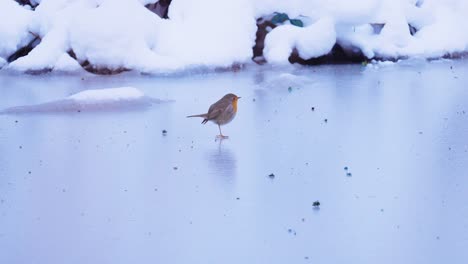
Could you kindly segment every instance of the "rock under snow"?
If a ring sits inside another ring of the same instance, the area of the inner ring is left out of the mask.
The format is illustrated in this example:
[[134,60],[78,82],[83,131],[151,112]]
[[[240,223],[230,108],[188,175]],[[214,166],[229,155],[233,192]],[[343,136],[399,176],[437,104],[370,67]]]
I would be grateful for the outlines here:
[[[234,64],[251,62],[257,29],[256,19],[270,18],[277,14],[283,14],[289,18],[287,22],[279,24],[266,35],[263,55],[269,64],[286,63],[293,52],[304,60],[320,57],[329,54],[333,47],[339,46],[346,54],[358,54],[369,59],[394,59],[412,57],[437,58],[449,55],[467,53],[468,46],[468,1],[464,0],[333,0],[329,1],[313,0],[280,1],[270,0],[243,0],[231,1],[209,0],[175,0],[170,2],[166,20],[160,17],[144,6],[156,4],[157,0],[51,0],[33,1],[39,4],[34,8],[20,5],[13,0],[0,0],[0,58],[8,63],[6,68],[22,71],[56,70],[75,71],[78,65],[92,72],[111,73],[129,70],[150,73],[176,71],[199,67],[228,67]],[[75,54],[69,58],[63,54]]]

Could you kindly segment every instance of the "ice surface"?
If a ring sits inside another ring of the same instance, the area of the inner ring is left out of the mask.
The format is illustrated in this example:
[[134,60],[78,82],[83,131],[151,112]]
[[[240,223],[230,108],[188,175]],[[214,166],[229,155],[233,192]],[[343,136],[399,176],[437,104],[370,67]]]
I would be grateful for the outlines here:
[[145,96],[143,92],[133,87],[120,87],[118,88],[96,89],[83,91],[72,95],[65,98],[45,103],[30,105],[16,106],[7,108],[0,112],[4,114],[32,113],[47,112],[87,111],[119,110],[132,109],[138,107],[146,107],[150,106],[154,103],[160,103],[164,101]]
[[[0,109],[59,100],[79,92],[107,87],[135,87],[151,98],[174,99],[174,103],[127,111],[123,110],[83,113],[0,115],[0,263],[76,264],[89,263],[374,263],[465,263],[468,258],[468,176],[468,119],[467,60],[426,62],[422,60],[409,63],[403,61],[388,67],[371,68],[361,65],[307,67],[256,67],[233,73],[159,77],[141,76],[129,73],[111,77],[86,75],[53,75],[29,76],[0,74]],[[216,142],[217,126],[212,124],[200,125],[201,120],[187,119],[186,115],[205,112],[211,104],[230,91],[240,96],[237,117],[222,130],[230,139]],[[318,200],[321,209],[314,209],[313,203]],[[288,80],[295,83],[290,91]]]

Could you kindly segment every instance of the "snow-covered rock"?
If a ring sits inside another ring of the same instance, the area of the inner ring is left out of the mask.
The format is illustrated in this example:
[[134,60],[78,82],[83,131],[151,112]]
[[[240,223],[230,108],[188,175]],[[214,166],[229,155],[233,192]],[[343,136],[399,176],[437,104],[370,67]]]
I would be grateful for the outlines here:
[[29,32],[29,27],[31,23],[33,12],[21,6],[14,1],[10,0],[0,0],[0,57],[5,60],[17,50],[25,45],[34,38]]
[[[286,14],[292,20],[278,25],[266,35],[263,54],[268,63],[286,63],[293,50],[304,60],[325,56],[337,44],[350,54],[358,54],[369,59],[394,59],[410,57],[436,58],[451,54],[468,52],[468,0],[329,0],[295,0],[289,1],[267,0],[239,0],[235,1],[219,0],[172,0],[168,10],[168,19],[163,19],[144,6],[148,4],[156,4],[156,0],[35,0],[36,8],[19,6],[14,0],[0,0],[0,59],[12,61],[5,68],[23,71],[58,70],[75,72],[78,64],[91,71],[118,72],[124,70],[134,70],[148,73],[177,71],[198,67],[228,67],[234,64],[251,62],[257,29],[256,20],[278,14]],[[23,52],[11,59],[11,55],[35,39],[41,42],[27,54]]]
[[298,51],[299,55],[304,59],[308,59],[318,57],[326,54],[331,51],[336,41],[336,35],[333,21],[329,18],[323,18],[313,24],[303,28],[291,25],[280,26],[272,30],[266,37],[264,55],[268,62],[275,62],[284,63],[289,61],[287,60],[295,47]]
[[68,54],[67,53],[63,53],[59,58],[53,67],[54,72],[55,71],[68,72],[72,72],[79,71],[83,70],[80,64]]
[[7,61],[4,59],[0,57],[0,69],[5,65],[7,64]]

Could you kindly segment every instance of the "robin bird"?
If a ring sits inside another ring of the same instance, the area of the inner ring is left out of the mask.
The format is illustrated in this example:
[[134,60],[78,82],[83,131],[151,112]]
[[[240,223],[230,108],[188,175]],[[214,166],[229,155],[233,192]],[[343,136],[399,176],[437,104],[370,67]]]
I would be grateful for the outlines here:
[[204,114],[186,116],[189,117],[200,117],[204,118],[201,124],[205,124],[209,121],[211,121],[218,125],[220,134],[221,135],[216,136],[223,139],[229,136],[224,136],[221,131],[221,125],[225,125],[233,120],[237,112],[237,102],[241,97],[236,96],[235,94],[229,93],[219,100],[210,106],[208,112]]

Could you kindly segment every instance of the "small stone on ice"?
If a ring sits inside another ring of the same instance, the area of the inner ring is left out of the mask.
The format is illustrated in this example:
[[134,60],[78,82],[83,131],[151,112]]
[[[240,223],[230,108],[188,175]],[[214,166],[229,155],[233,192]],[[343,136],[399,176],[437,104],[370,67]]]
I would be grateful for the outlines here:
[[352,175],[349,171],[346,175],[346,176],[351,177]]
[[174,170],[178,170],[178,167],[174,166],[173,168]]
[[314,208],[315,207],[319,207],[320,206],[320,202],[318,200],[314,202],[313,203]]
[[347,165],[346,167],[345,165],[344,170],[346,170],[347,172],[348,168]]
[[167,134],[167,131],[166,130],[162,130],[162,134],[165,135]]
[[272,173],[268,175],[270,179],[271,177],[271,179],[275,178],[275,175]]
[[292,92],[292,87],[288,87],[288,92]]

